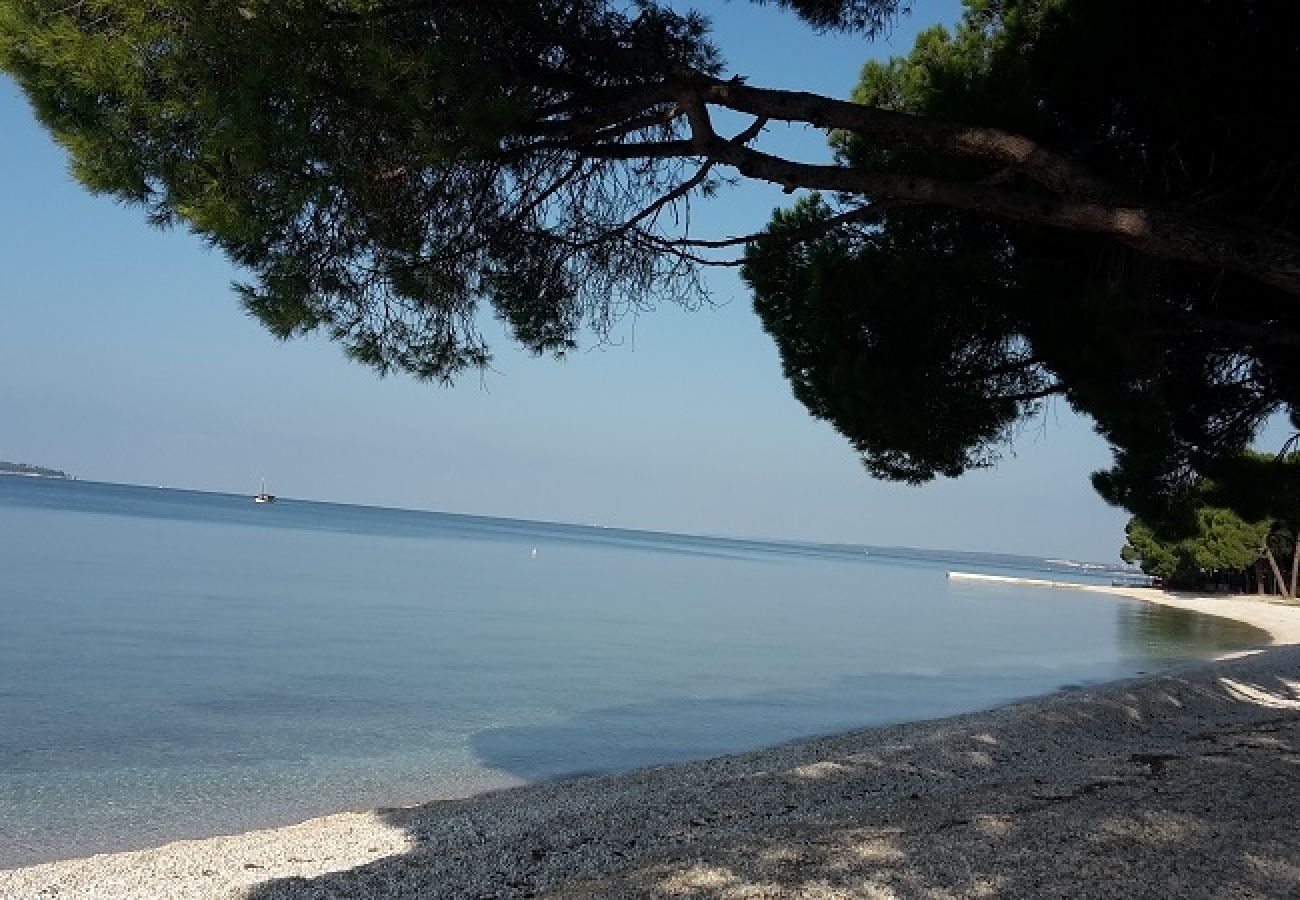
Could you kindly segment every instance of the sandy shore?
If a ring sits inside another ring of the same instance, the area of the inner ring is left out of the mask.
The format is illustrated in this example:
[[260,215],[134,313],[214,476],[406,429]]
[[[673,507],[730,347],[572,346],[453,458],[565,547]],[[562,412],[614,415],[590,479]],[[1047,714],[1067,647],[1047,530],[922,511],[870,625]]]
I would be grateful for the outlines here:
[[[748,898],[1151,897],[1300,897],[1300,646],[1278,646],[1247,657],[942,720],[860,731],[741,755],[620,775],[538,785],[407,809],[336,815],[284,828],[0,872],[0,896],[43,898],[488,898]],[[1180,598],[1136,589],[1138,597],[1234,618],[1268,630],[1278,644],[1300,643],[1300,609],[1244,600]]]

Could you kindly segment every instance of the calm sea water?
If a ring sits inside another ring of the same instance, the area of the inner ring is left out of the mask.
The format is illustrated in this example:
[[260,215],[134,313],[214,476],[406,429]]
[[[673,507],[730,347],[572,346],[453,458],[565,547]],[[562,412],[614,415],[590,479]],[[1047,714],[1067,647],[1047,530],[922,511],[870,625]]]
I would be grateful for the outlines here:
[[948,581],[948,569],[1086,579],[1076,566],[1024,558],[706,538],[295,501],[256,506],[245,496],[0,476],[0,867],[302,820],[326,812],[447,797],[538,779],[709,756],[869,724],[920,719],[980,708],[1066,686],[1121,677],[1260,641],[1261,633],[1226,622],[1104,596]]

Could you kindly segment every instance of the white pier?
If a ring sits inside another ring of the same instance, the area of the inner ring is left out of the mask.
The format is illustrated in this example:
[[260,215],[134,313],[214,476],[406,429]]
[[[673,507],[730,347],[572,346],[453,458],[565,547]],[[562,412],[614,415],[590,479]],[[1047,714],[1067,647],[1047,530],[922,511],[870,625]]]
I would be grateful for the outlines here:
[[949,571],[947,577],[953,580],[964,580],[985,581],[1009,584],[1043,587],[1075,589],[1088,589],[1096,586],[1088,584],[1041,579]]

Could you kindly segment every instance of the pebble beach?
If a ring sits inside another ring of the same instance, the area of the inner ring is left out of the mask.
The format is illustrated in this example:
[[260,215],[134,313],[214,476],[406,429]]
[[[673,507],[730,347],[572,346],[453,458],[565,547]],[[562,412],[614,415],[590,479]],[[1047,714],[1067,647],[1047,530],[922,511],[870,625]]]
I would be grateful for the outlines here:
[[864,730],[732,756],[608,776],[552,782],[414,807],[338,814],[287,827],[0,871],[0,896],[19,898],[588,898],[906,898],[995,897],[1300,897],[1300,608],[1245,598],[1197,598],[1126,588],[1113,591],[1238,620],[1267,631],[1274,643],[1256,652],[1157,676],[1049,696],[953,718]]

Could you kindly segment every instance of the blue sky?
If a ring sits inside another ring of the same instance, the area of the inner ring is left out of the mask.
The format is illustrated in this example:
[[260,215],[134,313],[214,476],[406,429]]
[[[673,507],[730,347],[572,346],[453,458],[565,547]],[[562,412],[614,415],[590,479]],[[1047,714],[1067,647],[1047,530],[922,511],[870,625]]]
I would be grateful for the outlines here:
[[[1103,505],[1087,484],[1087,473],[1110,464],[1109,450],[1061,403],[1017,441],[1015,452],[996,469],[919,488],[873,482],[834,429],[811,419],[792,397],[771,341],[762,333],[742,285],[728,272],[711,280],[717,308],[690,313],[669,306],[622,324],[615,347],[585,347],[564,362],[533,359],[496,339],[494,370],[445,389],[398,377],[380,379],[321,338],[280,344],[243,315],[228,284],[240,274],[185,230],[159,231],[145,226],[141,212],[86,193],[67,176],[65,156],[34,121],[17,86],[0,79],[0,168],[6,180],[0,219],[2,326],[0,333],[0,458],[65,468],[83,478],[248,493],[265,477],[271,490],[284,496],[663,530],[1116,559],[1126,515]],[[847,95],[866,56],[905,52],[920,22],[955,19],[955,3],[926,4],[926,19],[903,21],[883,43],[815,35],[780,10],[737,2],[714,5],[717,36],[731,67],[757,84]],[[747,187],[725,193],[699,216],[711,230],[736,233],[751,230],[788,199],[776,191]],[[787,127],[772,137],[806,157],[825,153],[820,135]]]

